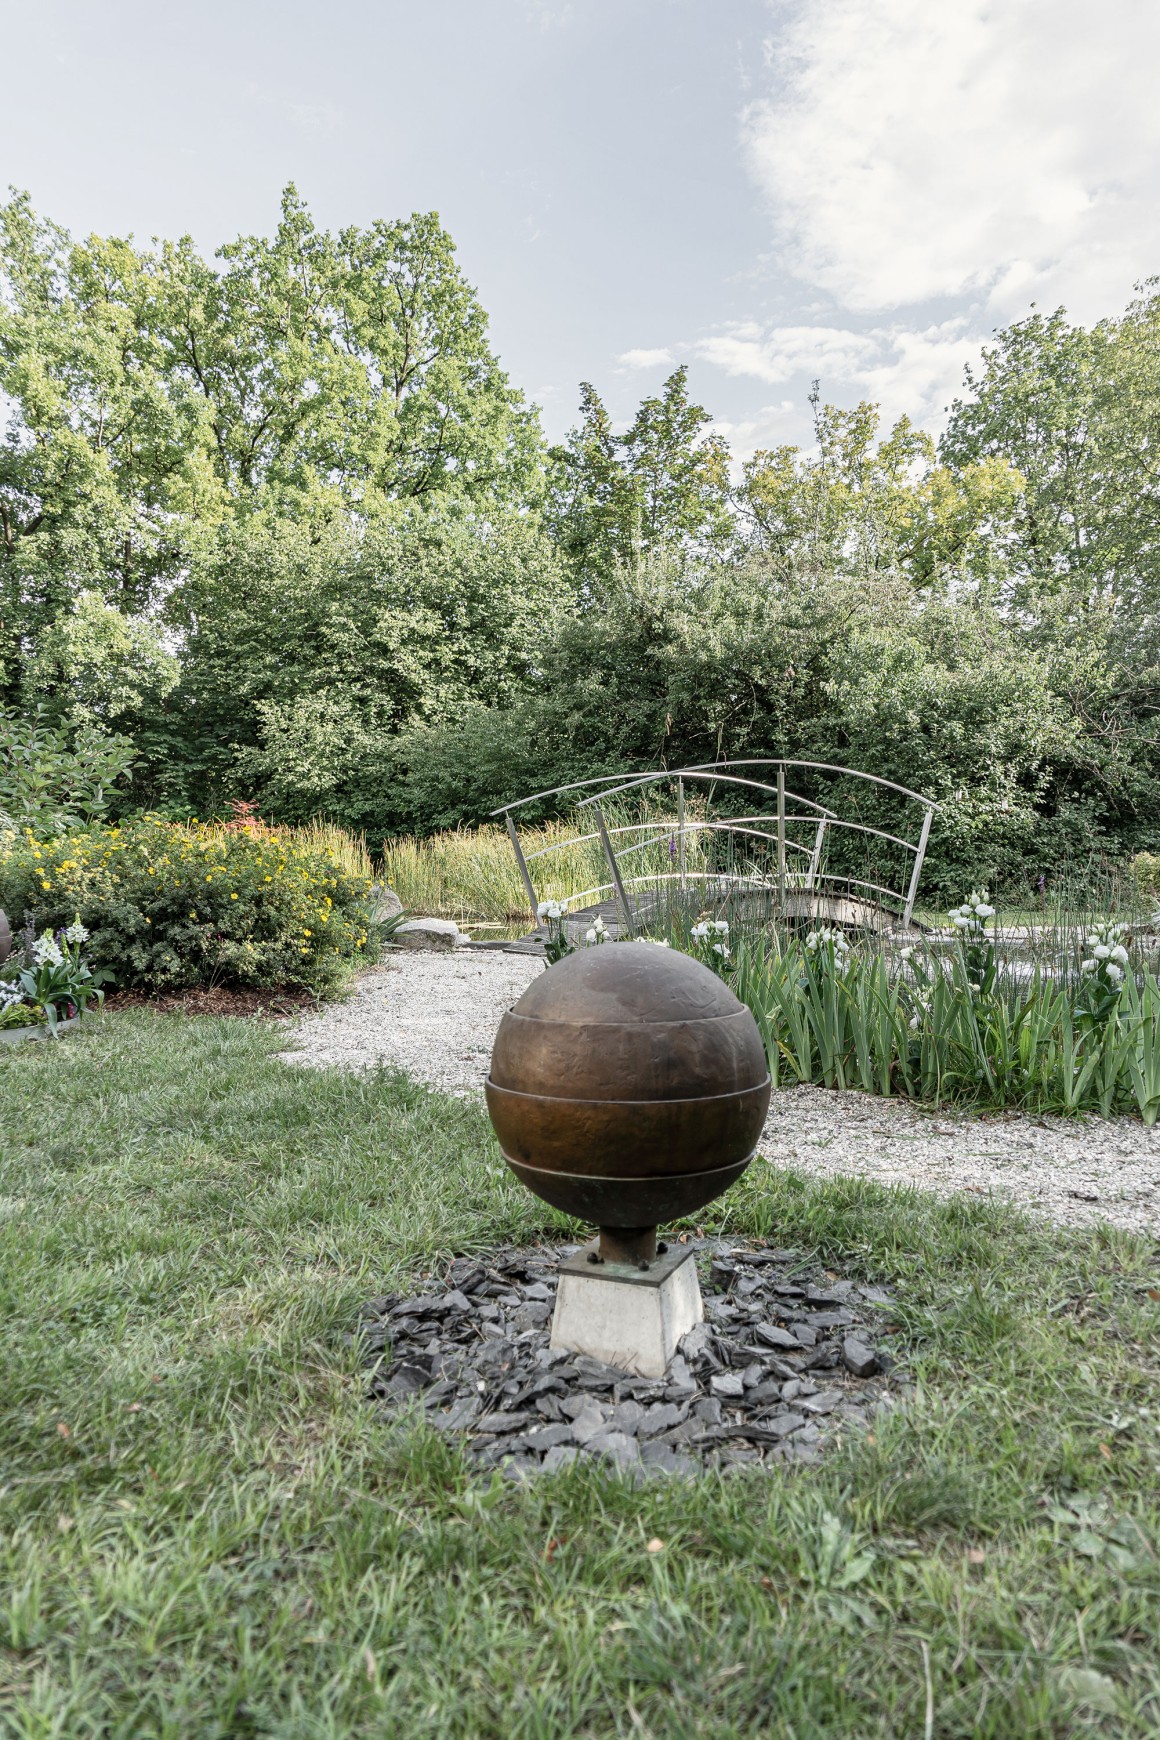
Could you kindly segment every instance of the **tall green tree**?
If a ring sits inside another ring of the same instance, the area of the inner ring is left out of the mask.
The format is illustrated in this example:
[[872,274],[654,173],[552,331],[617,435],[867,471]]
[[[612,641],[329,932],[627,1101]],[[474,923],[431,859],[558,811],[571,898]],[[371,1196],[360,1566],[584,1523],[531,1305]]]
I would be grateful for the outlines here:
[[508,381],[489,347],[485,311],[456,264],[454,245],[434,212],[331,234],[319,231],[292,185],[284,192],[280,221],[272,237],[244,237],[219,250],[220,269],[199,261],[188,242],[163,247],[158,266],[160,320],[174,378],[204,402],[217,474],[233,500],[309,512],[328,496],[365,516],[390,503],[450,493],[469,501],[523,502],[537,494],[541,454],[537,415]]
[[618,437],[602,400],[591,383],[581,383],[581,421],[550,454],[546,520],[555,541],[582,581],[588,585],[608,578],[618,566],[664,550],[680,550],[699,556],[724,556],[734,536],[729,487],[729,450],[723,438],[710,431],[711,415],[689,399],[687,369],[682,365],[667,379],[659,396],[643,400],[629,429]]
[[1038,599],[1067,599],[1076,611],[1107,603],[1122,618],[1154,613],[1160,598],[1160,298],[1153,280],[1120,320],[1104,320],[1089,330],[1070,324],[1064,310],[1035,314],[1001,331],[984,353],[982,368],[965,375],[972,397],[956,400],[941,446],[942,459],[956,474],[995,457],[1016,467],[1025,483],[1015,520],[1014,562],[1027,593]]
[[536,412],[509,383],[489,346],[485,311],[456,263],[453,244],[434,213],[330,234],[319,230],[291,186],[273,237],[241,237],[207,263],[188,238],[141,248],[129,239],[91,238],[82,244],[37,217],[22,193],[0,208],[0,391],[13,406],[0,461],[0,694],[18,700],[42,638],[91,591],[132,621],[180,591],[199,534],[255,515],[316,523],[332,515],[366,524],[407,504],[441,501],[505,510],[535,502],[541,489],[542,445]]
[[954,583],[1002,583],[1013,515],[1022,487],[1020,476],[1003,455],[989,454],[956,470],[937,463],[934,440],[903,416],[881,440],[879,407],[865,400],[849,411],[822,402],[816,382],[811,397],[816,445],[810,454],[790,445],[756,452],[744,465],[736,501],[753,548],[784,561],[859,580],[896,570],[922,590]]
[[0,450],[0,604],[4,690],[13,698],[19,693],[23,666],[43,632],[70,611],[80,593],[94,589],[129,618],[148,608],[178,569],[182,523],[216,495],[201,404],[172,377],[155,316],[151,264],[130,242],[96,239],[73,245],[63,231],[36,218],[25,195],[0,208],[0,391],[10,403],[10,419]]
[[198,557],[177,599],[183,643],[181,685],[171,694],[145,742],[153,777],[162,791],[168,779],[202,812],[231,796],[259,797],[273,815],[296,821],[318,813],[373,828],[387,796],[386,745],[398,731],[435,719],[453,725],[473,700],[509,706],[534,677],[557,619],[572,597],[556,554],[531,515],[493,507],[484,520],[445,503],[378,519],[365,529],[332,518],[313,525],[257,518],[221,527]]

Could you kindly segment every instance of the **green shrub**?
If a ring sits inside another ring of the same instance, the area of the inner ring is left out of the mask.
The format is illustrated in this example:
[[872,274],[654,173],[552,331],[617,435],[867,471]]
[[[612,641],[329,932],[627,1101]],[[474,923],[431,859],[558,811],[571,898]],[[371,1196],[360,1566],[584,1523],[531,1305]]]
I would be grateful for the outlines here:
[[105,814],[117,786],[130,772],[134,753],[132,744],[126,739],[87,722],[72,730],[51,722],[42,707],[31,717],[0,709],[0,827],[30,828],[40,834],[54,834],[98,821]]
[[57,839],[37,840],[30,832],[11,840],[0,856],[0,903],[13,921],[56,930],[79,917],[90,933],[90,953],[95,965],[111,972],[118,987],[179,987],[212,982],[262,987],[288,983],[323,992],[366,957],[374,936],[367,896],[371,880],[369,861],[349,840],[336,841],[321,831],[303,838],[291,830],[173,823],[150,814],[118,827],[95,827]]
[[1133,857],[1130,864],[1130,869],[1133,882],[1141,895],[1154,898],[1160,893],[1160,855],[1148,852],[1140,852]]

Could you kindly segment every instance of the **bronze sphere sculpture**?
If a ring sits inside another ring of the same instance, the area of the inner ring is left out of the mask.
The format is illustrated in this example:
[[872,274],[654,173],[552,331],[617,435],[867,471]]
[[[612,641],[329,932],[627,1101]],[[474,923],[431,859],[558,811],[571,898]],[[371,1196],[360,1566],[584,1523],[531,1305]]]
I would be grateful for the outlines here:
[[656,1253],[656,1225],[697,1211],[739,1179],[752,1158],[768,1111],[771,1083],[763,1042],[752,1014],[707,966],[676,950],[643,941],[589,947],[563,959],[535,981],[500,1022],[486,1088],[487,1105],[506,1162],[519,1179],[543,1201],[600,1227],[600,1253],[605,1259],[647,1263]]

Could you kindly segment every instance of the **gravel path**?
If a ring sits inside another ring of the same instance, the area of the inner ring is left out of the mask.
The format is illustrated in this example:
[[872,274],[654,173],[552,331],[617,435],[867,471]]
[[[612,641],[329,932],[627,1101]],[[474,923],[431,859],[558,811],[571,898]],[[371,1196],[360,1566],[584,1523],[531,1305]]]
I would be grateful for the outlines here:
[[[1103,1223],[1160,1234],[1160,1127],[1148,1131],[1134,1119],[1076,1121],[1008,1114],[979,1118],[942,1110],[933,1114],[901,1101],[807,1087],[774,1095],[762,1147],[769,1159],[824,1176],[859,1176],[928,1188],[940,1194],[993,1192],[1064,1224]],[[288,1063],[355,1069],[386,1063],[434,1086],[463,1096],[481,1091],[499,1019],[543,967],[538,958],[463,950],[453,955],[407,954],[363,975],[351,1000],[302,1017],[292,1027],[293,1047],[280,1054]]]

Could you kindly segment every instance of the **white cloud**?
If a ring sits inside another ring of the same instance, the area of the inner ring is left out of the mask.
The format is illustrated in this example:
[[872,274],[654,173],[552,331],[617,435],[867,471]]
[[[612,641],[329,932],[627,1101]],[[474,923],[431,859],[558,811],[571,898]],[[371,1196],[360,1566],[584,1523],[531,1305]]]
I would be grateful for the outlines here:
[[694,355],[723,369],[730,376],[748,376],[772,385],[782,384],[804,373],[816,376],[827,374],[849,376],[868,365],[879,351],[874,335],[824,326],[778,326],[767,331],[753,323],[735,323],[691,346]]
[[673,353],[667,347],[631,349],[618,355],[617,362],[625,368],[634,369],[645,369],[672,364],[674,360]]
[[[905,412],[922,424],[937,423],[950,396],[961,382],[964,363],[976,360],[982,340],[970,332],[968,319],[963,316],[921,326],[893,323],[859,330],[818,325],[761,327],[750,322],[727,327],[689,347],[693,355],[735,377],[748,377],[769,385],[820,379],[822,398],[841,403],[857,396],[879,402],[887,425]],[[765,408],[755,423],[739,422],[719,427],[742,449],[761,444],[772,421],[783,422],[787,411],[795,408],[799,424],[804,418],[804,405],[789,399],[776,408]]]
[[741,140],[749,171],[768,202],[775,234],[780,317],[723,324],[676,349],[737,378],[791,389],[797,396],[797,419],[772,406],[728,426],[738,451],[796,432],[808,440],[807,382],[818,377],[824,397],[845,405],[862,396],[880,402],[886,425],[904,412],[934,428],[994,328],[1026,315],[1032,301],[1086,323],[1122,310],[1138,280],[1160,270],[1160,111],[1153,70],[1160,61],[1160,7],[1145,0],[1010,0],[1002,7],[975,0],[770,0],[776,26],[765,44],[767,92],[742,113]]
[[786,265],[850,310],[885,311],[948,296],[983,302],[994,319],[1025,311],[1028,301],[1063,302],[1082,320],[1114,312],[1125,303],[1134,280],[1160,267],[1160,107],[1155,94],[1155,69],[1160,57],[1160,7],[1143,0],[1008,0],[1003,7],[955,0],[782,0],[783,27],[766,45],[776,89],[746,111],[742,135],[751,172],[770,201]]

